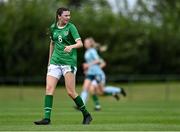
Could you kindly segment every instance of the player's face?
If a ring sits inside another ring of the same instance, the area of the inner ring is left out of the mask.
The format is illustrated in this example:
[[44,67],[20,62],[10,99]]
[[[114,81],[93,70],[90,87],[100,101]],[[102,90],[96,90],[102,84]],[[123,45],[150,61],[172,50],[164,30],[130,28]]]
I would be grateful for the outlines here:
[[69,21],[71,16],[70,15],[70,11],[63,11],[63,12],[60,17],[58,14],[59,20],[60,20],[62,24],[67,24]]
[[91,41],[88,39],[87,38],[84,42],[84,45],[87,50],[89,48],[92,47]]

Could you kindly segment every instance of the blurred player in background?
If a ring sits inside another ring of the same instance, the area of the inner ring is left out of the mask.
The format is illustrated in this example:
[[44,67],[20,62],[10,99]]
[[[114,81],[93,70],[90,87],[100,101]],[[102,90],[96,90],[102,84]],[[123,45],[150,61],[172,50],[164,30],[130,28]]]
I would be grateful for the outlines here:
[[59,8],[56,13],[56,19],[55,23],[52,24],[50,29],[51,33],[51,38],[49,54],[48,70],[46,80],[46,92],[44,104],[44,117],[42,120],[33,122],[37,125],[46,125],[50,124],[51,120],[50,120],[53,101],[53,95],[58,82],[62,75],[63,76],[64,76],[65,81],[65,85],[68,95],[73,99],[75,103],[82,113],[83,115],[83,124],[88,124],[91,122],[92,118],[89,112],[87,111],[85,106],[81,98],[77,93],[75,89],[75,77],[77,69],[76,67],[77,59],[77,53],[76,49],[82,47],[83,45],[79,34],[74,24],[73,24],[69,22],[70,18],[70,10],[66,8]]
[[[84,103],[86,103],[88,96],[88,92],[90,92],[92,96],[93,100],[95,104],[95,110],[100,110],[101,108],[101,106],[97,95],[101,95],[105,96],[109,95],[115,97],[118,101],[119,99],[119,94],[121,94],[126,97],[126,93],[123,88],[121,88],[110,86],[105,87],[105,82],[106,78],[103,70],[102,70],[106,65],[105,61],[101,58],[99,56],[96,48],[97,48],[98,45],[93,38],[86,38],[84,42],[84,45],[86,49],[85,56],[86,63],[83,64],[83,69],[85,73],[86,77],[83,84],[83,91],[81,92],[81,96]],[[104,47],[99,50],[105,50],[106,48]]]

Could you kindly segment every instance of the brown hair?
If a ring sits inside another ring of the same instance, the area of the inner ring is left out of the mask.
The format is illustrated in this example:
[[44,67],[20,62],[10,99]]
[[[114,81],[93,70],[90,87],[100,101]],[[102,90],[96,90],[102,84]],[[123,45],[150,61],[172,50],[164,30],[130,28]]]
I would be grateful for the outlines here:
[[58,14],[60,17],[64,10],[65,11],[71,11],[69,9],[64,7],[61,7],[57,9],[56,14],[56,22],[55,20],[56,24],[58,20]]

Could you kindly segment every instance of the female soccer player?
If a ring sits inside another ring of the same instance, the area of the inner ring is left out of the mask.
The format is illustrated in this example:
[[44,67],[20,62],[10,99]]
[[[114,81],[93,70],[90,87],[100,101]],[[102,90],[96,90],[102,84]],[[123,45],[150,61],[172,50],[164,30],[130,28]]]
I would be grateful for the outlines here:
[[[110,95],[114,97],[118,100],[119,100],[119,94],[121,94],[126,97],[126,93],[123,88],[121,88],[110,86],[106,86],[105,88],[105,74],[102,69],[106,65],[105,61],[101,58],[99,56],[97,52],[94,47],[98,45],[97,44],[94,40],[93,38],[86,38],[84,42],[85,47],[87,50],[85,54],[86,63],[83,64],[83,68],[85,72],[86,76],[83,87],[83,91],[81,92],[81,96],[83,100],[84,103],[86,103],[88,95],[89,90],[90,91],[92,95],[94,103],[95,103],[95,110],[100,110],[101,108],[97,95],[101,95],[105,96]],[[95,64],[96,66],[96,68],[92,65]]]
[[44,106],[44,117],[42,120],[33,122],[37,125],[46,125],[50,124],[51,120],[50,119],[53,101],[53,95],[57,84],[59,79],[63,74],[65,81],[65,85],[67,92],[68,95],[73,99],[77,106],[79,108],[83,115],[83,124],[88,124],[91,122],[92,118],[90,114],[85,107],[85,106],[81,98],[77,93],[75,89],[75,77],[77,69],[76,67],[77,59],[77,53],[76,49],[82,47],[82,42],[79,34],[74,24],[73,24],[69,22],[70,18],[70,10],[62,7],[57,10],[56,15],[56,19],[55,23],[52,24],[50,28],[51,38],[49,54],[49,62],[46,80],[46,92]]

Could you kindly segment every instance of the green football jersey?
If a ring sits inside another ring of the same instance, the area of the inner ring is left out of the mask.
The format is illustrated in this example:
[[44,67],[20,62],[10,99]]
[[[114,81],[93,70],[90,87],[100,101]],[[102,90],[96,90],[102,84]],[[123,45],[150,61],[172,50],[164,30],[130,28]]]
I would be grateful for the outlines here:
[[64,51],[65,46],[72,45],[76,43],[75,41],[78,39],[80,39],[80,36],[74,24],[70,23],[68,23],[62,28],[58,27],[56,23],[52,24],[50,28],[51,34],[51,38],[54,44],[54,49],[52,55],[50,59],[50,64],[54,64],[58,65],[59,64],[66,65],[77,66],[77,53],[76,49],[72,49],[72,51],[68,53]]

